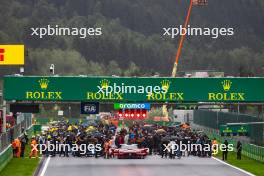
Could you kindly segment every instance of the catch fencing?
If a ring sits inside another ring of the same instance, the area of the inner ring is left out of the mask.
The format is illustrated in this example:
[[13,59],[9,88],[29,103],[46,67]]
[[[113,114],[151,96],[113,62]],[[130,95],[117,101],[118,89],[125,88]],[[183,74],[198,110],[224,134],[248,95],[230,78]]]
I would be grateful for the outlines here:
[[[264,118],[257,117],[243,114],[233,113],[218,112],[212,111],[199,110],[195,110],[193,116],[193,122],[196,124],[210,128],[215,129],[219,129],[221,124],[222,125],[226,125],[228,123],[239,123],[258,122],[264,122]],[[256,144],[260,145],[264,145],[264,124],[250,124],[249,127],[249,134],[250,142]]]
[[0,136],[0,153],[4,150],[11,144],[12,140],[16,138],[21,134],[23,129],[25,130],[29,128],[32,125],[31,114],[25,113],[24,115],[23,113],[24,119],[24,120],[18,124],[9,129],[8,129],[6,133],[1,133]]
[[[253,159],[261,162],[264,163],[264,147],[259,146],[245,142],[241,141],[242,145],[242,155],[246,156]],[[210,139],[214,139],[215,138],[218,142],[219,143],[224,143],[225,140],[227,140],[229,144],[233,144],[234,148],[235,153],[236,152],[236,148],[238,140],[237,140],[233,138],[227,137],[221,137],[223,136],[219,135],[218,130],[206,128],[204,128],[200,126],[201,127],[196,127],[196,129],[204,131],[206,134]]]

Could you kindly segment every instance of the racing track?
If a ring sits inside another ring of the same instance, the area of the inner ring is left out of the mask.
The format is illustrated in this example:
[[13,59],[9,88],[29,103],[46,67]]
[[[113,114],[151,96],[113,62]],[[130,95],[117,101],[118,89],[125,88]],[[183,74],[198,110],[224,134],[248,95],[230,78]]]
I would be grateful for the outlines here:
[[129,159],[123,159],[119,160],[117,159],[89,158],[78,158],[70,157],[68,158],[58,157],[47,159],[46,160],[41,168],[39,176],[82,176],[86,175],[93,176],[169,176],[173,176],[177,175],[182,176],[247,176],[249,175],[222,163],[216,160],[211,158],[185,157],[181,159],[163,159],[158,156],[150,156],[145,159],[137,159],[133,160]]

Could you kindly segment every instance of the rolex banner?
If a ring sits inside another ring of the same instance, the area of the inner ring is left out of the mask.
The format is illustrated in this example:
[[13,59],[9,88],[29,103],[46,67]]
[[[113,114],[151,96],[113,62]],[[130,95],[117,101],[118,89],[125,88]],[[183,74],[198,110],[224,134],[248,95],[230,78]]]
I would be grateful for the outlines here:
[[164,78],[131,78],[125,77],[121,78],[111,77],[22,77],[8,76],[4,78],[4,100],[17,100],[52,101],[77,101],[110,102],[264,102],[264,78]]

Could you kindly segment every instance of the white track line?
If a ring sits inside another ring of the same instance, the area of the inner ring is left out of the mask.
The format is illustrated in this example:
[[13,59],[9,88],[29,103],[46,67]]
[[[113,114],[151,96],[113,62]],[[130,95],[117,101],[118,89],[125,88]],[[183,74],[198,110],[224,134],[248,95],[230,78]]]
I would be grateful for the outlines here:
[[255,176],[255,175],[242,169],[227,163],[217,158],[213,157],[212,158],[216,160],[217,160],[217,161],[222,163],[228,166],[240,171],[250,176]]
[[0,156],[6,152],[9,148],[10,146],[11,148],[11,143],[9,146],[5,148],[1,153],[0,151]]
[[49,156],[45,162],[45,164],[41,172],[40,176],[44,176],[47,169],[48,165],[50,161],[50,157]]

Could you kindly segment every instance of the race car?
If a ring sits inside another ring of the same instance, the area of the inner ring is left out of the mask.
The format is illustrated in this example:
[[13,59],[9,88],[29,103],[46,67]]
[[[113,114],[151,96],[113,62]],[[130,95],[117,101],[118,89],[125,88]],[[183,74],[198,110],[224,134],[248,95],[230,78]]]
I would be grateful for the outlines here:
[[143,159],[148,155],[149,151],[149,149],[147,148],[138,148],[137,144],[127,145],[128,144],[123,144],[122,143],[121,148],[116,149],[112,149],[111,153],[119,159]]

